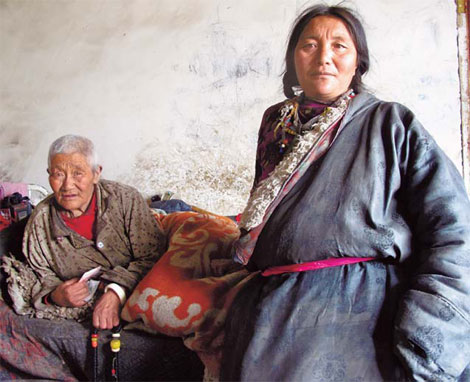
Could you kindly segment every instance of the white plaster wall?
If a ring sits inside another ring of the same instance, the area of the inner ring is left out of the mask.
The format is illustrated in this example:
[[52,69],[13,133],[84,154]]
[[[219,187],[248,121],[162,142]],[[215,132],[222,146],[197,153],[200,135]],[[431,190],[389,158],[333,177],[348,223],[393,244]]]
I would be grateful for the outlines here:
[[[270,105],[283,99],[281,88],[282,60],[291,23],[299,12],[312,2],[289,0],[107,0],[0,0],[0,180],[21,181],[47,186],[46,162],[48,145],[58,136],[68,133],[84,134],[96,143],[102,159],[105,177],[134,185],[147,196],[170,189],[187,202],[218,213],[235,214],[243,208],[252,181],[257,132],[263,111]],[[413,110],[461,170],[459,94],[456,30],[456,8],[453,0],[356,0],[345,2],[360,12],[364,18],[371,54],[371,71],[365,81],[379,97],[404,103]]]

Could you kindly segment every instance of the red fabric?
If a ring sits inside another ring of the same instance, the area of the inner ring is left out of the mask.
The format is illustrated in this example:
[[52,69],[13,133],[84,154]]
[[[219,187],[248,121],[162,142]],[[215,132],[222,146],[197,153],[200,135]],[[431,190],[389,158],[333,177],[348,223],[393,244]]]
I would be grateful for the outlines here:
[[94,236],[93,228],[94,226],[96,215],[97,206],[96,197],[96,193],[94,193],[90,204],[87,210],[81,216],[69,218],[66,214],[62,213],[61,212],[61,216],[68,227],[82,236],[89,240],[93,240]]
[[0,209],[0,231],[7,228],[11,225],[12,221],[10,211],[9,209]]
[[342,258],[330,258],[323,260],[297,264],[293,264],[281,266],[271,267],[260,273],[264,276],[268,276],[277,274],[297,272],[320,269],[325,268],[357,263],[360,262],[364,262],[374,260],[377,258],[369,257],[364,258],[358,257],[346,257]]

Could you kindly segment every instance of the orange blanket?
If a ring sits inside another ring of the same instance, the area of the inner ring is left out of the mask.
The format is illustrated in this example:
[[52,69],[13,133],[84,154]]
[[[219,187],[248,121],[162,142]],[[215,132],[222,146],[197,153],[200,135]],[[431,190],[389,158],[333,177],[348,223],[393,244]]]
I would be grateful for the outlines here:
[[244,283],[253,275],[239,265],[233,262],[230,255],[232,242],[238,238],[239,232],[236,224],[226,217],[194,212],[180,212],[158,217],[169,240],[168,249],[145,277],[141,281],[128,299],[122,311],[122,318],[129,322],[141,320],[147,327],[170,336],[182,336],[187,347],[197,352],[206,367],[206,378],[218,378],[221,345],[223,340],[223,330],[226,314],[233,299]]

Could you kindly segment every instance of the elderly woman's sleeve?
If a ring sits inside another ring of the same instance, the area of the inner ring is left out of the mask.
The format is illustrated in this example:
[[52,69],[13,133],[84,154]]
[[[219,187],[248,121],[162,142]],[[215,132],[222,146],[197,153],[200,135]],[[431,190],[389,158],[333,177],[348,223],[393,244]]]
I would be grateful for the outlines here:
[[128,237],[131,253],[132,253],[130,262],[125,266],[117,266],[110,270],[103,273],[101,279],[110,282],[116,283],[125,288],[127,292],[132,291],[137,284],[142,278],[151,268],[164,252],[166,247],[166,239],[158,221],[152,213],[150,208],[138,191],[132,189],[132,192],[124,194],[127,196],[121,200],[123,208],[125,230]]
[[50,267],[49,264],[51,260],[50,255],[47,251],[50,238],[49,228],[46,221],[42,215],[33,215],[25,228],[25,232],[23,242],[23,252],[29,264],[38,278],[32,289],[32,303],[37,308],[43,306],[42,298],[52,292],[62,281]]
[[460,175],[452,163],[440,149],[426,131],[419,127],[410,130],[403,153],[405,181],[403,197],[415,240],[414,254],[407,260],[412,274],[409,288],[401,301],[395,324],[395,336],[396,352],[408,371],[412,379],[418,381],[442,381],[455,380],[470,362],[470,204]]

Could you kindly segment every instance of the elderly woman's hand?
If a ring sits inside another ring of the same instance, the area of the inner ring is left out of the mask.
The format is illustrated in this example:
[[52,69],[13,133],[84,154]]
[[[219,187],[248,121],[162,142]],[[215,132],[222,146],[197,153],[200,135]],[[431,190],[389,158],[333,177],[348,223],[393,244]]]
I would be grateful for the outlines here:
[[119,324],[119,320],[120,300],[116,293],[111,290],[109,290],[99,299],[95,306],[93,313],[93,327],[100,329],[111,329]]
[[80,282],[78,278],[73,278],[62,283],[52,292],[50,296],[53,302],[57,305],[67,307],[79,307],[85,305],[85,298],[87,298],[89,294],[89,290],[86,282]]

